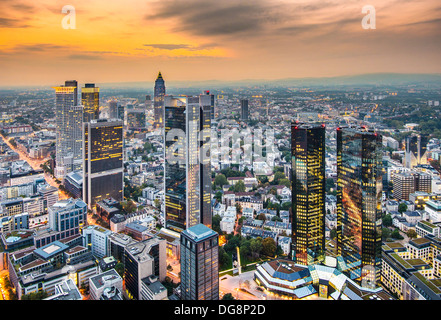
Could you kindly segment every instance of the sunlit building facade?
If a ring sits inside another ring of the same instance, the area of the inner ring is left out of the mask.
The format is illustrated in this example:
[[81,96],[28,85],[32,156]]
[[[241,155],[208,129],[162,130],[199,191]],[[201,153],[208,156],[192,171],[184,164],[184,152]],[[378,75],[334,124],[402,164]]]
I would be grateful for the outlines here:
[[204,101],[198,96],[165,96],[165,128],[164,132],[165,150],[165,168],[164,172],[165,180],[165,207],[166,227],[178,232],[200,223],[211,226],[211,207],[210,202],[211,198],[210,145],[210,120],[211,112],[210,105],[204,105]]
[[100,119],[85,123],[83,127],[84,135],[84,144],[83,151],[84,155],[83,176],[83,199],[88,204],[89,208],[93,208],[97,202],[107,198],[112,198],[118,201],[123,201],[123,171],[124,167],[123,162],[123,123],[119,120]]
[[405,166],[408,168],[412,168],[418,165],[424,164],[428,164],[427,155],[427,147],[428,139],[426,135],[421,135],[413,134],[413,135],[406,137],[405,161]]
[[362,286],[371,287],[376,285],[380,278],[381,264],[381,247],[382,225],[381,215],[382,183],[382,139],[380,134],[365,128],[356,128],[346,127],[337,129],[337,234],[338,268],[352,279],[360,282]]
[[54,87],[56,96],[56,106],[55,110],[56,126],[56,165],[54,173],[58,179],[62,179],[68,173],[72,171],[81,169],[82,163],[82,133],[83,111],[83,107],[78,104],[78,83],[74,80],[69,81],[65,81],[65,85]]
[[309,265],[317,263],[324,257],[325,243],[325,125],[313,125],[293,123],[291,128],[292,150],[292,223],[293,250],[292,255],[293,260],[298,264],[305,265]]
[[86,83],[81,92],[83,109],[83,122],[88,122],[94,119],[99,119],[99,88],[94,86],[96,84]]

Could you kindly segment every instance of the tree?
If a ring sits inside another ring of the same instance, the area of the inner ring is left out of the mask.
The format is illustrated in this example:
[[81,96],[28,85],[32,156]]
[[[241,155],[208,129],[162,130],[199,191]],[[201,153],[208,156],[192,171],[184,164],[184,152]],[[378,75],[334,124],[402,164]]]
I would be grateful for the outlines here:
[[214,181],[215,185],[223,187],[221,186],[226,185],[228,184],[228,181],[224,174],[220,174],[216,176]]
[[223,218],[219,215],[217,214],[212,217],[212,229],[216,232],[220,234],[221,232],[220,227],[220,223],[222,219]]
[[335,239],[337,236],[337,232],[336,228],[334,228],[330,230],[330,235],[331,239]]
[[42,300],[48,297],[48,293],[45,291],[40,291],[36,292],[32,292],[28,294],[22,296],[21,299],[22,300]]
[[234,192],[244,192],[245,190],[245,185],[243,181],[244,180],[239,180],[234,186]]
[[122,262],[118,262],[115,266],[115,270],[122,278],[124,275],[124,270],[125,268],[123,263]]
[[215,199],[219,202],[221,202],[223,193],[220,191],[218,191],[214,196]]
[[407,211],[408,210],[408,206],[403,202],[399,204],[398,208],[398,212],[402,213]]
[[289,188],[291,185],[291,183],[289,179],[280,179],[278,183],[279,185],[283,185]]
[[385,241],[391,237],[391,232],[389,228],[383,227],[382,230],[382,240]]
[[234,296],[230,293],[226,293],[222,298],[222,300],[235,300]]
[[417,238],[418,235],[417,234],[415,230],[413,229],[409,229],[407,232],[407,236],[411,239]]
[[264,213],[260,213],[257,218],[259,220],[265,221],[266,219],[266,217]]
[[263,247],[262,243],[262,239],[261,237],[257,237],[257,238],[251,240],[250,243],[250,249],[253,257],[255,258],[259,257],[261,252],[262,252]]
[[395,239],[401,240],[405,238],[400,234],[400,233],[398,228],[396,228],[392,231],[391,236],[394,240]]
[[135,211],[136,211],[136,205],[133,201],[129,200],[121,203],[123,210],[127,213],[131,213]]
[[393,225],[392,220],[392,218],[390,214],[388,214],[382,219],[383,223],[383,226],[386,227],[391,227]]
[[262,242],[262,253],[268,256],[272,257],[274,256],[277,249],[277,245],[273,238],[269,237],[266,237]]

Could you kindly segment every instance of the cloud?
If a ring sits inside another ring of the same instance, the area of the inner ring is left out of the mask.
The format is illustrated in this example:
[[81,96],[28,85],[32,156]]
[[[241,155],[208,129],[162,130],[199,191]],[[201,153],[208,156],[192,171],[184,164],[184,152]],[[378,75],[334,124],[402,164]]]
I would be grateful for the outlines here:
[[152,4],[152,12],[145,16],[145,21],[157,20],[161,21],[169,19],[178,20],[172,31],[179,32],[189,32],[195,35],[202,36],[232,36],[257,33],[264,30],[266,26],[279,22],[286,17],[280,5],[270,5],[268,1],[260,0],[256,0],[248,3],[235,0],[225,0],[221,1],[209,0],[204,1],[196,0],[162,0]]
[[0,17],[0,28],[28,28],[29,26],[29,25],[18,19]]
[[69,59],[76,60],[101,60],[102,58],[102,57],[97,55],[81,54],[72,54],[68,56]]
[[158,49],[170,50],[185,49],[191,48],[191,46],[187,44],[143,44],[143,46],[150,47]]

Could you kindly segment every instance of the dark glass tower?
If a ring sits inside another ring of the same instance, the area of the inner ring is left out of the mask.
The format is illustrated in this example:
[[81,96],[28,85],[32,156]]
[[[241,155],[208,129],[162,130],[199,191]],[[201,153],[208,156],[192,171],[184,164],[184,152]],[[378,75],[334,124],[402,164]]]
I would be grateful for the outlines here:
[[162,128],[164,124],[163,122],[164,112],[164,97],[166,93],[166,89],[164,80],[161,73],[160,71],[155,82],[154,91],[154,115],[155,127],[160,128]]
[[338,268],[351,278],[359,282],[364,286],[374,286],[380,280],[381,262],[381,240],[382,232],[381,207],[382,185],[382,138],[380,134],[363,128],[337,128],[337,232]]
[[246,99],[242,99],[241,101],[240,99],[241,107],[241,120],[244,121],[248,121],[249,113],[248,104],[248,100]]
[[211,204],[210,141],[210,105],[205,105],[202,96],[165,96],[165,128],[164,132],[165,150],[165,168],[164,172],[165,180],[165,209],[166,227],[179,232],[200,223],[211,226]]
[[181,252],[180,256],[181,276],[181,300],[219,300],[219,283],[218,260],[218,252],[219,248],[218,241],[218,234],[214,231],[202,224],[198,224],[186,230],[181,233]]
[[292,150],[292,226],[293,248],[292,257],[298,264],[307,265],[314,264],[323,260],[325,247],[325,125],[311,125],[294,123],[291,128]]
[[83,168],[83,200],[88,204],[89,208],[95,207],[96,203],[106,198],[112,198],[118,201],[123,201],[123,125],[121,120],[115,120],[99,119],[83,124],[83,133],[84,137],[83,154],[84,161]]
[[87,83],[82,89],[81,95],[82,97],[82,104],[84,108],[83,111],[83,122],[88,122],[94,119],[99,119],[99,88],[93,84]]

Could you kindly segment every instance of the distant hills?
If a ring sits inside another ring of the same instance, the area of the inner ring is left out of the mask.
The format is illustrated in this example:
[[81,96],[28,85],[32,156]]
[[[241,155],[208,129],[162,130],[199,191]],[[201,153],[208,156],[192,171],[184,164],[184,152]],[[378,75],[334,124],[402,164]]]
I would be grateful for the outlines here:
[[[389,73],[374,73],[372,74],[366,74],[345,76],[323,77],[289,78],[272,80],[264,79],[248,79],[233,81],[210,80],[202,81],[166,81],[167,87],[184,88],[209,88],[213,89],[218,88],[253,86],[284,87],[327,87],[348,86],[352,87],[357,86],[383,86],[387,85],[394,86],[404,86],[408,85],[423,86],[432,86],[441,87],[441,74],[411,74]],[[122,82],[120,83],[99,83],[100,87],[104,88],[109,87],[117,88],[118,87],[133,88],[137,87],[141,88],[152,86],[152,84],[147,82]]]
[[[263,86],[270,88],[283,87],[315,87],[336,89],[344,87],[349,88],[371,87],[382,86],[404,86],[427,87],[441,88],[441,74],[423,74],[379,73],[366,74],[328,77],[311,77],[295,78],[273,79],[249,79],[229,81],[216,80],[194,81],[174,81],[165,79],[167,88],[174,89],[172,88],[182,89],[182,88],[210,90],[228,88]],[[109,89],[129,89],[133,90],[140,89],[153,88],[154,80],[149,81],[96,83],[99,87]],[[11,89],[30,88],[50,89],[50,86],[9,86],[7,87],[0,87],[0,90]]]

